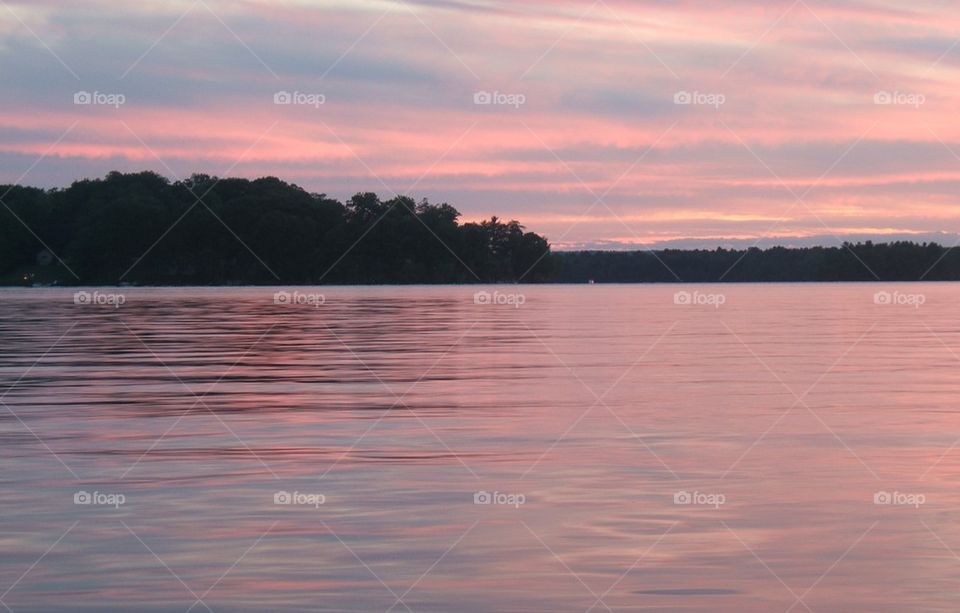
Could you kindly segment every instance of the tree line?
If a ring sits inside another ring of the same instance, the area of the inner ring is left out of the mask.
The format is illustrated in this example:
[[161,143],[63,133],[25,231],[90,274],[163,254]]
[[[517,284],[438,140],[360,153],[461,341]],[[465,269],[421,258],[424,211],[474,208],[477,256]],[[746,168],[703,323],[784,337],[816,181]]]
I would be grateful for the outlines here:
[[459,223],[460,214],[453,206],[400,196],[383,201],[375,193],[358,193],[344,203],[272,177],[254,180],[211,177],[200,173],[174,183],[153,172],[129,173],[110,172],[104,179],[81,180],[62,190],[0,185],[4,206],[0,206],[0,283],[112,284],[129,283],[134,285],[466,283],[539,282],[548,279],[550,246],[544,237],[527,231],[516,221],[503,222],[495,217],[480,223]]
[[857,282],[880,281],[960,281],[960,250],[933,243],[898,242],[882,243],[867,242],[845,243],[830,247],[789,248],[779,247],[764,249],[667,250],[618,252],[599,251],[558,252],[551,255],[551,281],[562,283],[654,283],[689,282]]
[[363,284],[517,283],[788,282],[960,280],[960,250],[933,243],[844,244],[833,247],[750,249],[552,252],[546,237],[525,230],[517,221],[504,222],[495,217],[479,223],[460,223],[460,214],[453,206],[399,196],[383,201],[375,193],[358,193],[344,203],[272,177],[250,180],[212,177],[201,173],[175,183],[153,172],[128,173],[110,172],[105,178],[78,181],[63,190],[0,185],[0,284],[118,285]]

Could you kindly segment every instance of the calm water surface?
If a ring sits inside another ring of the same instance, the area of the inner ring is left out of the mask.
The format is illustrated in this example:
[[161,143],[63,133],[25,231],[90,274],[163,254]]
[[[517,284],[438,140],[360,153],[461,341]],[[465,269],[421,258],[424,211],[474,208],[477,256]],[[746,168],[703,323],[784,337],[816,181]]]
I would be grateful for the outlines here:
[[960,285],[851,285],[490,287],[477,305],[474,288],[304,288],[275,298],[276,289],[123,289],[123,305],[75,304],[73,290],[0,290],[0,601],[11,611],[406,611],[410,612],[703,611],[956,611],[960,602],[960,480]]

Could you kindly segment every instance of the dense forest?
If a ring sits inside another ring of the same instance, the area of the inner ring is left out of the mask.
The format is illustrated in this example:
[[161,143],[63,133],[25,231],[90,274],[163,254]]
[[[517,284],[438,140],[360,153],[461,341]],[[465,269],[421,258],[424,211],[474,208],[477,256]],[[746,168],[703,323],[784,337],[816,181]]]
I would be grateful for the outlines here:
[[960,280],[960,250],[931,243],[898,242],[885,244],[876,244],[869,242],[839,245],[832,247],[750,249],[744,250],[673,250],[617,252],[602,251],[558,252],[551,255],[551,281],[562,283],[584,283],[592,280],[598,283],[675,282],[783,282],[926,281]]
[[202,174],[174,183],[152,172],[127,174],[112,172],[102,179],[79,181],[62,190],[0,185],[0,285],[130,284],[135,285],[468,283],[552,282],[557,283],[879,281],[960,280],[960,251],[931,243],[849,244],[833,247],[753,249],[552,252],[546,238],[525,230],[517,221],[504,222],[495,218],[479,223],[459,223],[460,213],[450,205],[399,197],[383,201],[374,193],[359,193],[344,203],[276,179],[220,179]]
[[64,190],[0,186],[4,206],[0,206],[0,282],[7,284],[131,284],[135,285],[456,283],[546,281],[550,262],[548,241],[512,221],[505,223],[495,218],[479,223],[458,223],[459,213],[453,206],[397,197],[383,202],[373,193],[359,193],[344,203],[273,178],[250,180],[195,175],[185,181],[172,182],[152,172],[129,174],[112,172],[103,179],[77,181]]

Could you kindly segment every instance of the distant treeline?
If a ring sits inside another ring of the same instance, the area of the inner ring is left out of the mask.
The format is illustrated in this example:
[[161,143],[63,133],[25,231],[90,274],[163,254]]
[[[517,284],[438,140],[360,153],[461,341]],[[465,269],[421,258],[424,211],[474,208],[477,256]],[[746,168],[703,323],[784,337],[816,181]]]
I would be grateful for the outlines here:
[[562,283],[584,283],[592,280],[598,283],[679,282],[799,282],[960,280],[960,250],[929,243],[896,242],[887,244],[868,243],[846,244],[830,247],[750,249],[744,250],[673,250],[617,252],[601,251],[557,252],[552,255],[550,281]]
[[174,183],[153,172],[127,174],[112,172],[102,179],[80,181],[63,190],[0,185],[0,273],[0,284],[114,284],[151,285],[471,283],[555,282],[562,283],[876,281],[960,280],[960,251],[932,243],[848,244],[837,247],[693,250],[552,252],[546,238],[527,231],[516,221],[503,222],[495,218],[479,223],[459,223],[460,213],[452,206],[398,196],[384,202],[374,193],[359,193],[344,203],[276,179],[221,179],[201,174]]
[[549,245],[543,237],[525,231],[516,221],[503,222],[495,218],[479,223],[458,223],[459,213],[453,206],[399,197],[382,202],[375,193],[359,193],[344,203],[276,179],[220,179],[202,174],[174,183],[153,172],[126,174],[112,172],[103,179],[77,181],[65,190],[0,186],[4,206],[0,206],[0,282],[7,284],[240,284],[325,284],[543,282],[549,277]]

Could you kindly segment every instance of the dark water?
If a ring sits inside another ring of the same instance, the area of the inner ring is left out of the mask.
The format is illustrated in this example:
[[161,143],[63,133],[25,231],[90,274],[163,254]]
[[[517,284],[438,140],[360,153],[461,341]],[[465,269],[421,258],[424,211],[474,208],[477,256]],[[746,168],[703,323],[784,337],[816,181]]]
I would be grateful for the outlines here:
[[391,611],[436,612],[673,611],[956,611],[960,597],[960,348],[960,285],[850,285],[578,287],[489,288],[476,304],[473,288],[325,288],[278,295],[271,289],[112,290],[78,297],[66,290],[0,290],[0,601],[11,611]]

